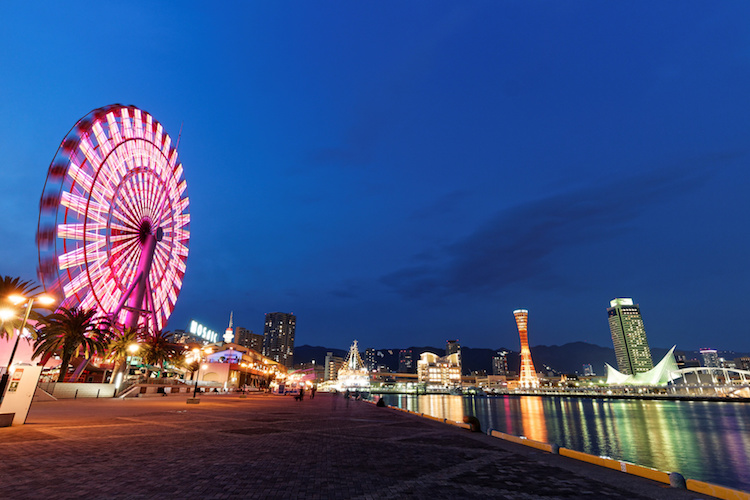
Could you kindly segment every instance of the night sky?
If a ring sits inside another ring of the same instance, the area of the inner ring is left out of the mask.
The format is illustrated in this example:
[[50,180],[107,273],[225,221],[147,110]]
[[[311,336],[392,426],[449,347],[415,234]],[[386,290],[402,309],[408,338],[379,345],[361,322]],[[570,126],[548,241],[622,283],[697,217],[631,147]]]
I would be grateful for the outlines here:
[[221,332],[234,310],[235,324],[262,333],[265,312],[294,312],[297,316],[297,343],[346,348],[356,338],[362,347],[442,346],[451,337],[470,347],[519,347],[512,310],[528,308],[530,345],[584,341],[611,347],[606,310],[613,297],[632,297],[640,305],[651,346],[687,349],[706,347],[750,351],[749,297],[750,73],[750,2],[733,2],[571,2],[500,1],[430,2],[93,2],[0,2],[0,145],[3,192],[0,202],[0,274],[36,279],[38,204],[48,167],[61,140],[78,119],[95,108],[114,103],[133,104],[151,113],[175,140],[182,127],[179,150],[188,180],[192,222],[188,272],[168,329],[186,328],[191,317]]

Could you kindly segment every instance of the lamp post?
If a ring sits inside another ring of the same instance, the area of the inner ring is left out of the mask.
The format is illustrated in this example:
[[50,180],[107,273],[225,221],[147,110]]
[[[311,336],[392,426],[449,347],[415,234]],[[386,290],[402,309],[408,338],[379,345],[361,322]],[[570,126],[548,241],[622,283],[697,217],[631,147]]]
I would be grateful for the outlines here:
[[118,367],[117,373],[116,374],[113,372],[112,380],[115,385],[116,391],[117,392],[122,384],[130,373],[130,368],[133,356],[141,347],[136,343],[132,343],[127,347],[127,351],[131,354],[129,355],[125,354],[125,358],[122,363],[122,367]]
[[[0,403],[4,399],[11,368],[16,351],[22,334],[25,328],[32,308],[35,300],[44,305],[51,305],[55,300],[51,297],[42,295],[37,297],[27,298],[20,295],[11,295],[8,299],[15,305],[21,305],[24,301],[28,301],[26,307],[25,314],[17,336],[5,371],[0,379]],[[13,317],[13,313],[5,308],[1,314],[3,321]]]
[[128,346],[128,351],[130,352],[130,356],[127,356],[125,362],[125,369],[123,375],[123,380],[130,375],[130,367],[133,363],[133,358],[138,351],[139,351],[140,347],[137,343],[133,343]]
[[[199,362],[198,368],[196,372],[194,372],[195,376],[195,381],[194,388],[193,397],[187,399],[187,404],[197,404],[201,401],[196,397],[200,372],[201,369],[206,369],[209,367],[206,365],[201,365],[202,357],[201,350],[196,347],[193,351],[193,362]],[[209,348],[205,348],[204,350],[206,354],[210,354],[213,350]]]
[[200,364],[200,360],[196,360],[198,361],[198,368],[196,372],[194,373],[195,379],[193,398],[195,399],[196,397],[198,385],[199,376],[201,368]]

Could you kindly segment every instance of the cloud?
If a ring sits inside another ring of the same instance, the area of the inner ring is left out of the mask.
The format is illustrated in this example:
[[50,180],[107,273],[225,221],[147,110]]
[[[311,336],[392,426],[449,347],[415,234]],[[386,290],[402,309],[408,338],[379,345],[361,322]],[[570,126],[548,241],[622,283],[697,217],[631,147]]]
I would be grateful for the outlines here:
[[430,256],[431,260],[425,258],[417,263],[381,277],[381,282],[403,296],[412,298],[461,294],[483,294],[497,291],[514,284],[523,283],[537,289],[548,289],[567,285],[551,265],[554,255],[568,248],[580,248],[591,242],[600,240],[622,232],[639,216],[655,205],[692,190],[704,183],[708,177],[710,168],[737,155],[718,155],[675,168],[661,170],[650,174],[633,176],[616,175],[616,180],[530,202],[499,213],[468,236],[438,249],[421,251],[419,255]]

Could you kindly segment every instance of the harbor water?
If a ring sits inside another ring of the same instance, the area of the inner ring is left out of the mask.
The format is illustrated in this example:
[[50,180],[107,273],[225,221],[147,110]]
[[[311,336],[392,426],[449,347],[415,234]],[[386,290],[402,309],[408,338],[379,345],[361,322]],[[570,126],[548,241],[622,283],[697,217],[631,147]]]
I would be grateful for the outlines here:
[[483,430],[492,429],[592,454],[630,462],[669,472],[679,472],[685,477],[750,491],[750,404],[738,402],[600,399],[562,397],[514,396],[483,397],[443,395],[384,395],[386,404],[460,422],[465,415],[474,415],[480,420]]

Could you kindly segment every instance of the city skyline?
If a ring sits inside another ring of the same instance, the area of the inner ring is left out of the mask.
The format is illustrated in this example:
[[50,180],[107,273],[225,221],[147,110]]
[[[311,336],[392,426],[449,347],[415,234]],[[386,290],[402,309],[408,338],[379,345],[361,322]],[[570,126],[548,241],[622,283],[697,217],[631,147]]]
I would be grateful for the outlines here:
[[[0,214],[0,273],[36,281],[37,253],[34,239],[45,174],[60,142],[75,121],[93,109],[113,103],[135,104],[153,115],[178,144],[191,205],[190,252],[183,286],[167,330],[187,329],[191,319],[222,332],[231,310],[236,325],[260,333],[266,312],[293,311],[297,317],[296,344],[347,346],[355,337],[365,346],[436,345],[453,338],[468,346],[518,348],[517,329],[510,312],[520,307],[531,309],[532,346],[582,341],[608,347],[611,336],[603,313],[612,297],[635,297],[646,311],[650,346],[750,351],[750,334],[741,314],[748,294],[750,237],[743,229],[750,212],[743,188],[750,180],[745,142],[750,132],[748,5],[739,1],[715,5],[674,3],[603,4],[586,1],[571,5],[492,3],[368,6],[324,2],[294,6],[234,4],[220,11],[189,1],[178,10],[167,4],[135,4],[126,9],[91,3],[33,5],[12,1],[0,5],[4,28],[0,35],[0,147],[6,191]],[[115,36],[109,19],[122,19],[125,33]],[[689,316],[677,313],[687,304],[700,304]],[[85,37],[68,27],[86,26]]]

